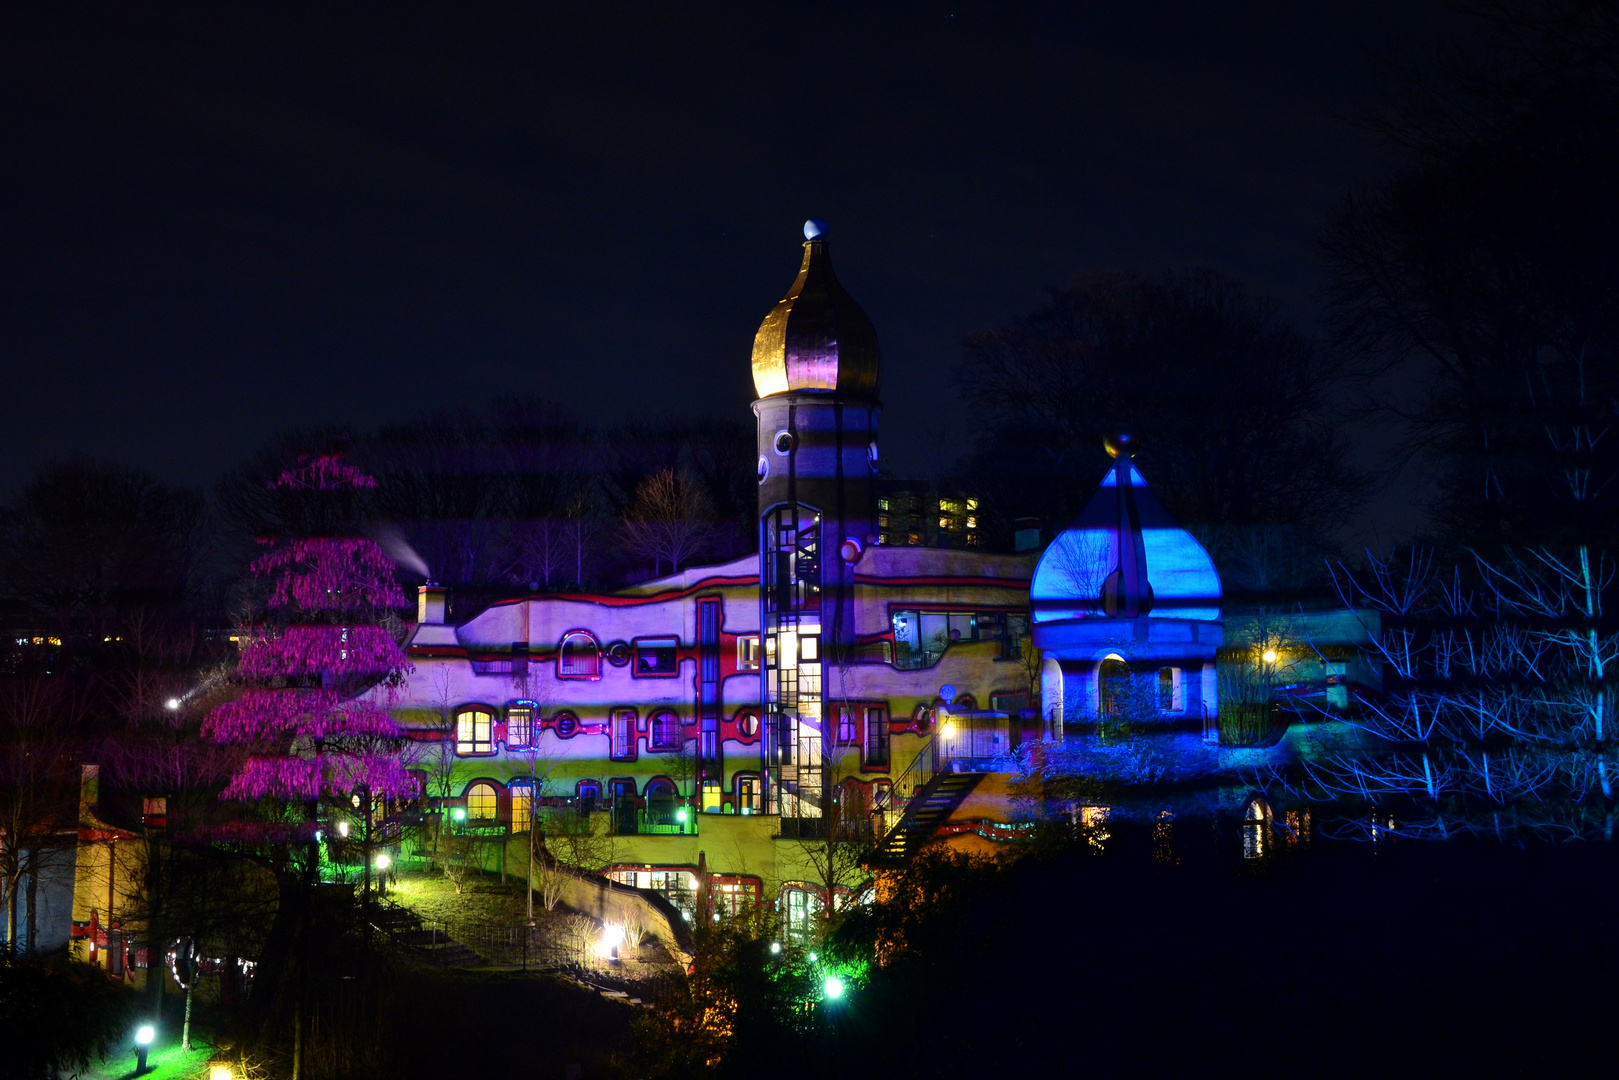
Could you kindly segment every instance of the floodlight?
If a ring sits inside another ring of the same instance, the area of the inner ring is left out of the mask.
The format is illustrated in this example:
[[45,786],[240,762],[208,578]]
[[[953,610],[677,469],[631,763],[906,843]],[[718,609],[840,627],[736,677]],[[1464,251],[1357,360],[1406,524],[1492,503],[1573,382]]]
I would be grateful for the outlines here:
[[339,820],[337,827],[339,836],[346,839],[349,835],[350,831],[349,823],[345,820]]
[[135,1035],[135,1040],[138,1045],[145,1046],[150,1045],[153,1041],[155,1037],[155,1031],[152,1025],[147,1024],[139,1027]]
[[375,861],[375,865],[378,870],[387,870],[391,865],[391,858],[385,851],[377,855]]
[[234,1080],[234,1074],[229,1065],[220,1063],[215,1063],[210,1065],[209,1069],[208,1080]]
[[823,986],[824,996],[829,999],[839,999],[843,994],[846,986],[841,979],[836,976],[828,976],[825,980]]
[[466,816],[466,810],[462,807],[455,807],[452,813],[454,820],[459,821],[465,820]]
[[676,817],[677,821],[683,823],[687,821],[688,813],[687,809],[684,807],[676,809]]
[[773,955],[781,953],[781,943],[772,941],[770,945],[770,951]]
[[623,926],[615,924],[605,924],[601,936],[597,944],[596,950],[598,955],[605,958],[615,958],[618,946],[623,942],[625,935]]
[[946,739],[952,739],[956,736],[957,730],[956,723],[952,720],[947,720],[940,728],[941,735]]
[[171,711],[175,711],[179,709],[181,705],[179,698],[170,698],[165,703],[165,707]]
[[816,953],[812,951],[807,954],[807,958],[810,963],[815,963],[818,958]]
[[1274,649],[1265,649],[1262,654],[1262,660],[1267,664],[1274,664],[1278,658],[1278,652]]

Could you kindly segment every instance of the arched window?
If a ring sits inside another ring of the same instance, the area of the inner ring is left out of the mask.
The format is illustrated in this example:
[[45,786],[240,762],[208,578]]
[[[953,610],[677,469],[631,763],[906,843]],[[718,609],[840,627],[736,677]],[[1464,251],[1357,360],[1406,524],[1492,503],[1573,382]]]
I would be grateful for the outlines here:
[[560,645],[559,676],[574,678],[599,678],[601,657],[597,642],[588,632],[574,631],[565,635]]
[[1270,832],[1272,812],[1267,800],[1255,793],[1248,798],[1243,810],[1242,835],[1243,853],[1245,858],[1252,859],[1263,857],[1268,851],[1271,839]]
[[680,749],[682,742],[682,724],[677,714],[671,711],[664,711],[654,714],[651,720],[652,750],[671,751]]
[[1098,668],[1098,708],[1103,719],[1120,720],[1129,719],[1130,701],[1130,668],[1122,658],[1110,655],[1101,662]]
[[494,711],[484,706],[466,706],[456,712],[456,753],[460,755],[487,754],[494,753],[493,734]]
[[478,782],[469,787],[466,794],[467,812],[468,820],[474,822],[492,822],[498,818],[498,793],[492,784],[485,782]]

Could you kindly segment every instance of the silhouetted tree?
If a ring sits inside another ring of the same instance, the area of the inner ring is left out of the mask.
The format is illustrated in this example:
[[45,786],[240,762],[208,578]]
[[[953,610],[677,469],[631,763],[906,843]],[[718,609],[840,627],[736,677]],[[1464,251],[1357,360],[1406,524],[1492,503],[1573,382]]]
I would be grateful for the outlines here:
[[1409,449],[1441,474],[1438,523],[1463,543],[1565,544],[1613,532],[1619,518],[1619,441],[1610,435],[1619,398],[1619,22],[1611,4],[1585,0],[1465,3],[1481,30],[1466,47],[1449,49],[1408,77],[1400,97],[1368,122],[1406,161],[1391,179],[1350,195],[1323,236],[1331,322],[1338,344],[1358,355],[1381,410],[1404,425]]
[[985,499],[986,516],[1040,515],[1049,527],[1062,527],[1091,495],[1104,462],[1100,450],[1105,434],[1124,427],[1140,437],[1139,465],[1164,503],[1185,523],[1212,527],[1286,523],[1320,535],[1346,520],[1366,492],[1364,480],[1347,462],[1347,446],[1332,422],[1331,394],[1339,370],[1313,341],[1282,323],[1276,301],[1252,296],[1242,284],[1213,270],[1196,269],[1151,277],[1120,273],[1082,275],[1036,312],[1013,326],[969,334],[958,376],[964,396],[984,425],[964,466],[969,484]]

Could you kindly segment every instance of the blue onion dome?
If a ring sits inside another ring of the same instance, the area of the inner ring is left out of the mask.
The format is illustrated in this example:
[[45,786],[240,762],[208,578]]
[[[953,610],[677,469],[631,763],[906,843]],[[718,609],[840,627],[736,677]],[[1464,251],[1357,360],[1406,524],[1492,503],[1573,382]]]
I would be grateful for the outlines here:
[[761,323],[753,345],[752,368],[756,391],[761,398],[794,391],[823,392],[847,398],[876,398],[878,390],[879,352],[876,330],[868,317],[835,278],[826,240],[826,222],[813,218],[805,224],[804,258],[794,284]]

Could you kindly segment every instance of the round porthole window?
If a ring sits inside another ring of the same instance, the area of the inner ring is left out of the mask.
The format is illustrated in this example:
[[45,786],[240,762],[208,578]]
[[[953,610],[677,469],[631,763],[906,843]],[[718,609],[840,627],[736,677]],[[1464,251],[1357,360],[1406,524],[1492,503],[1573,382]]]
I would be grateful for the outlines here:
[[631,658],[631,649],[628,643],[619,641],[611,644],[606,651],[607,658],[612,665],[622,667],[628,664]]
[[570,738],[579,730],[579,721],[570,714],[565,713],[555,718],[555,730],[559,737]]
[[737,725],[741,736],[751,738],[759,732],[759,722],[758,717],[751,713],[744,713],[738,720]]
[[933,715],[931,708],[925,705],[918,705],[913,713],[912,721],[916,731],[920,734],[928,731],[932,723]]
[[766,455],[759,455],[757,467],[758,481],[762,484],[768,478],[770,470],[768,461]]
[[794,437],[789,431],[783,430],[776,434],[773,445],[776,453],[784,456],[790,454],[794,447]]

